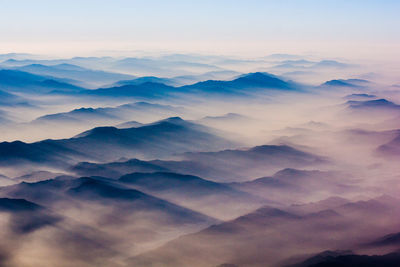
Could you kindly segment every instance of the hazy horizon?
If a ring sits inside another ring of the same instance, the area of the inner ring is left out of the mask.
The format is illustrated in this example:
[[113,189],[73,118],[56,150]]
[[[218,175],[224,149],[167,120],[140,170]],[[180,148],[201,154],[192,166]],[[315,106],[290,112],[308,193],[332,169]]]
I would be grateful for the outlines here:
[[106,55],[108,50],[127,55],[130,51],[175,52],[231,55],[237,54],[242,57],[259,57],[274,53],[301,54],[314,54],[327,57],[343,57],[360,60],[398,60],[398,48],[400,44],[397,11],[400,7],[400,2],[392,0],[376,1],[371,0],[329,1],[306,0],[300,1],[212,1],[190,2],[177,0],[169,1],[130,1],[120,0],[109,3],[105,1],[70,1],[66,2],[42,0],[33,2],[21,0],[13,1],[3,0],[0,21],[1,46],[0,53],[23,52],[62,56],[72,55],[89,56],[96,54]]
[[57,1],[0,0],[0,267],[357,267],[400,267],[400,49],[400,1],[346,0],[213,0],[195,1],[173,0]]

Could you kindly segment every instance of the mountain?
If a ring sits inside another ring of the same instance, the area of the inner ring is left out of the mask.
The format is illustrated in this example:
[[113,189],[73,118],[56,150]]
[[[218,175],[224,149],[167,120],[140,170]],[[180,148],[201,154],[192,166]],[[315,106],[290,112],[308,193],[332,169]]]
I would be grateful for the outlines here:
[[8,53],[4,54],[0,54],[0,61],[3,61],[11,59],[19,59],[34,58],[35,56],[31,54],[25,53]]
[[323,60],[313,65],[312,67],[317,69],[320,68],[333,68],[338,69],[350,67],[350,65],[345,63],[340,62],[333,60]]
[[98,177],[93,177],[71,178],[59,177],[59,178],[31,183],[22,183],[6,187],[0,188],[0,194],[4,196],[13,197],[23,197],[42,205],[57,209],[58,205],[66,201],[71,197],[77,200],[85,202],[92,202],[107,206],[112,205],[121,208],[128,208],[137,213],[145,211],[149,212],[154,211],[160,212],[167,216],[175,216],[175,221],[194,223],[210,221],[217,222],[211,218],[160,199],[131,188],[123,186],[114,180]]
[[121,80],[113,84],[113,86],[117,87],[121,86],[130,85],[139,85],[141,84],[150,82],[151,83],[158,83],[170,86],[172,86],[176,85],[173,81],[172,79],[166,78],[161,78],[153,76],[143,76],[145,77],[141,77],[129,80]]
[[236,190],[224,184],[213,182],[196,176],[179,174],[168,172],[155,172],[153,173],[133,173],[122,176],[119,181],[141,191],[151,194],[178,204],[222,220],[231,219],[255,209],[256,208],[271,201],[264,200],[253,196],[247,193]]
[[61,79],[69,79],[79,81],[78,85],[86,86],[88,83],[91,87],[100,86],[105,84],[109,84],[120,80],[127,79],[131,79],[135,77],[131,75],[103,71],[99,70],[93,70],[70,64],[64,63],[60,64],[52,65],[32,64],[14,68],[16,70],[30,73],[42,76],[50,76]]
[[99,127],[82,133],[72,138],[55,140],[48,140],[32,143],[25,143],[18,141],[0,143],[0,164],[26,163],[30,162],[38,164],[60,164],[63,166],[69,162],[79,160],[100,160],[105,161],[116,160],[122,157],[138,157],[147,158],[171,156],[173,154],[191,151],[207,151],[234,146],[233,143],[214,134],[212,129],[183,120],[176,117],[135,128],[120,129],[113,127]]
[[30,143],[25,143],[20,141],[6,142],[0,142],[0,165],[2,166],[18,164],[25,164],[29,163],[42,164],[46,165],[49,164],[55,164],[60,163],[64,162],[64,164],[72,160],[72,157],[79,156],[84,156],[79,153],[59,145],[58,145],[56,141],[50,140],[40,141],[42,142]]
[[12,180],[15,182],[37,182],[39,181],[53,179],[59,176],[63,176],[65,174],[61,173],[55,173],[47,171],[34,171],[36,172],[29,173],[18,177],[14,177]]
[[178,172],[202,176],[207,177],[221,181],[240,181],[247,180],[252,177],[256,177],[274,171],[284,168],[300,166],[311,166],[321,164],[327,161],[324,158],[316,155],[298,150],[289,146],[281,145],[264,145],[246,149],[226,150],[214,152],[186,153],[180,157],[181,162],[164,162],[154,161],[154,163]]
[[150,162],[143,161],[136,159],[130,159],[130,160],[118,162],[104,163],[103,164],[99,163],[81,162],[71,167],[70,171],[79,175],[84,176],[100,176],[112,178],[116,179],[126,174],[137,172],[143,173],[146,172],[150,173],[157,172],[164,172],[169,170],[163,167],[157,165]]
[[266,89],[287,90],[293,90],[295,89],[293,84],[284,81],[270,74],[266,73],[257,72],[244,75],[231,81],[216,81],[212,80],[201,82],[191,85],[181,87],[182,90],[185,91],[193,92],[231,94],[247,94],[253,92],[257,89],[258,90]]
[[368,94],[364,93],[360,93],[360,94],[355,93],[353,94],[348,95],[344,98],[350,100],[360,100],[373,99],[378,97],[375,95]]
[[85,201],[102,202],[108,205],[112,204],[115,200],[117,206],[125,202],[130,205],[125,207],[128,208],[133,212],[139,213],[142,212],[152,212],[163,213],[164,216],[172,217],[174,218],[168,219],[176,223],[191,223],[196,224],[200,222],[211,222],[214,220],[203,215],[152,196],[131,188],[121,187],[108,181],[104,181],[100,179],[92,178],[79,178],[78,180],[73,182],[73,184],[79,184],[71,187],[65,192],[69,195]]
[[359,109],[370,110],[380,110],[399,111],[400,109],[400,105],[398,105],[392,102],[385,99],[376,99],[376,100],[356,101],[349,101],[346,103],[350,109],[354,109],[361,110]]
[[121,86],[106,88],[102,88],[94,90],[88,90],[80,92],[80,94],[92,96],[97,96],[120,97],[130,97],[153,98],[157,98],[166,96],[171,93],[176,92],[176,88],[160,83],[149,82],[139,83],[140,84],[130,85],[131,84]]
[[389,234],[377,239],[374,241],[369,243],[368,245],[371,246],[399,246],[400,244],[400,233],[392,233],[394,234]]
[[[158,119],[167,116],[176,116],[183,112],[183,108],[146,102],[136,102],[112,107],[90,108],[81,108],[66,112],[51,114],[46,115],[38,118],[32,122],[36,124],[41,123],[49,123],[54,124],[73,123],[75,127],[78,124],[83,124],[87,126],[108,123],[119,123],[124,122],[133,118]],[[139,126],[141,124],[135,124],[135,126]]]
[[400,262],[400,253],[393,253],[382,255],[359,255],[351,254],[351,252],[337,252],[325,251],[304,261],[300,263],[288,266],[286,267],[352,267],[356,266],[369,267],[376,267],[383,266],[392,267],[399,266]]
[[204,177],[209,180],[221,182],[244,181],[254,177],[287,167],[302,166],[312,166],[324,163],[326,159],[312,154],[300,151],[287,146],[262,146],[247,149],[225,150],[213,152],[187,153],[173,156],[174,160],[157,160],[143,161],[135,159],[103,164],[89,163],[82,163],[74,166],[69,170],[80,175],[98,175],[116,178],[125,174],[136,172],[154,172],[165,171]]
[[323,87],[341,87],[358,88],[362,88],[368,86],[370,82],[366,80],[356,79],[349,79],[343,80],[345,79],[340,79],[338,80],[331,80],[326,82],[321,85]]
[[[9,198],[23,198],[36,203],[48,209],[63,215],[62,220],[58,222],[58,227],[45,235],[40,235],[36,237],[39,241],[49,244],[43,240],[51,242],[45,254],[56,252],[60,247],[63,252],[66,248],[69,255],[76,254],[83,256],[79,252],[61,246],[67,245],[85,250],[86,259],[80,258],[86,263],[94,261],[86,257],[97,251],[105,250],[105,258],[112,250],[114,255],[135,255],[152,247],[160,245],[170,239],[186,233],[202,229],[218,221],[202,214],[122,185],[113,180],[99,177],[66,178],[60,177],[54,179],[32,183],[21,183],[16,185],[0,188],[0,195]],[[32,214],[25,214],[19,218],[29,222],[38,218]],[[110,263],[105,265],[110,266],[115,265]],[[96,256],[102,258],[103,254]],[[60,241],[63,245],[59,246]]]
[[[254,265],[260,258],[264,259],[264,267],[268,261],[265,260],[272,257],[270,248],[266,243],[275,238],[271,234],[271,229],[284,222],[296,222],[301,218],[281,210],[268,207],[263,207],[253,212],[233,220],[216,225],[213,225],[197,233],[186,235],[172,241],[152,251],[140,255],[131,259],[128,264],[136,266],[197,266],[216,266],[225,262],[237,264],[239,266],[243,265],[262,266],[262,265]],[[200,257],[193,251],[198,251],[208,257]],[[235,251],[241,251],[240,255],[235,255]],[[253,240],[249,243],[245,240]]]
[[[24,199],[0,198],[0,212],[11,214],[11,218],[8,227],[13,233],[18,234],[27,234],[35,231],[46,226],[53,225],[60,221],[62,219],[59,217],[54,215],[43,207],[32,202],[28,201]],[[5,231],[7,229],[2,229]]]
[[202,73],[210,71],[216,71],[221,69],[216,66],[209,64],[176,60],[167,60],[160,58],[125,58],[120,60],[115,61],[111,66],[111,68],[117,71],[127,73],[135,73],[141,75],[152,75],[173,76],[184,73],[185,74]]
[[82,90],[82,88],[77,86],[66,83],[55,79],[56,78],[36,75],[21,71],[14,70],[0,69],[0,88],[6,89],[11,91],[33,93],[42,93],[49,92],[55,90],[75,91]]
[[194,83],[208,80],[231,80],[241,74],[241,73],[234,71],[224,70],[220,70],[222,71],[213,71],[198,75],[183,75],[174,77],[169,80],[173,81],[175,84],[175,86],[183,85],[187,85],[194,84]]
[[312,213],[317,213],[324,210],[333,210],[338,207],[342,206],[348,203],[350,203],[350,200],[341,197],[333,196],[319,201],[306,203],[302,204],[292,204],[288,207],[284,210],[286,210],[295,214],[300,215],[304,215]]
[[[132,265],[145,266],[217,266],[223,263],[228,263],[240,266],[286,266],[288,261],[311,254],[316,254],[323,250],[342,250],[335,252],[341,255],[358,247],[361,241],[368,240],[377,233],[399,225],[392,220],[373,221],[373,216],[389,216],[398,210],[398,203],[384,197],[366,201],[368,205],[358,202],[343,205],[337,208],[299,215],[285,210],[266,206],[230,221],[211,226],[196,233],[185,235],[170,242],[160,247],[132,258],[127,262]],[[381,204],[385,209],[377,214],[378,205],[371,205],[372,202]],[[325,256],[337,255],[334,253],[325,253]],[[354,207],[352,209],[342,208],[350,206]],[[200,258],[198,253],[206,256]],[[310,231],[314,233],[310,237]]]
[[267,196],[281,203],[288,203],[288,204],[301,201],[309,201],[308,197],[313,194],[320,192],[328,192],[334,195],[342,195],[350,192],[354,192],[358,189],[351,186],[347,186],[338,180],[343,174],[332,172],[326,172],[314,170],[312,171],[307,170],[286,169],[276,172],[272,177],[264,177],[253,180],[240,183],[231,183],[232,187],[245,192],[262,197],[263,196]]
[[270,74],[258,72],[240,76],[240,77],[230,81],[224,81],[210,80],[189,85],[178,87],[170,86],[163,83],[159,83],[160,80],[153,78],[147,78],[148,81],[141,83],[137,83],[120,86],[116,86],[108,88],[102,88],[94,90],[83,90],[78,93],[81,95],[119,97],[129,97],[152,98],[157,98],[169,96],[177,94],[183,94],[188,93],[192,94],[205,93],[239,95],[245,95],[266,90],[283,90],[287,91],[294,90],[300,90],[299,86],[291,82],[284,81]]
[[0,90],[0,106],[12,106],[16,104],[22,104],[26,101],[21,97],[16,95],[8,92],[6,91]]

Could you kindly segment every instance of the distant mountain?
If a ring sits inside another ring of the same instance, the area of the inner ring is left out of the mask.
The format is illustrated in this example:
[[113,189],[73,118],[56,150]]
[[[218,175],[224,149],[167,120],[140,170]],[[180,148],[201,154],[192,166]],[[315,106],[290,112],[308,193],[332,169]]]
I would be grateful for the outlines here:
[[22,97],[18,96],[15,95],[6,91],[0,90],[0,106],[11,106],[19,103],[23,103],[24,99]]
[[187,75],[177,76],[170,79],[175,83],[175,86],[191,85],[192,84],[203,81],[212,80],[231,80],[235,78],[239,75],[241,75],[241,73],[234,71],[224,70],[220,70],[222,71],[213,71],[198,75]]
[[75,173],[81,176],[101,176],[106,177],[113,178],[117,179],[126,174],[138,172],[142,173],[165,172],[170,170],[165,168],[149,162],[143,161],[136,159],[130,159],[130,160],[118,162],[106,163],[98,163],[82,162],[72,166],[70,170]]
[[[280,209],[266,206],[230,221],[211,226],[199,232],[182,236],[154,250],[134,257],[128,262],[132,265],[155,266],[162,263],[166,266],[217,266],[222,263],[229,263],[241,266],[286,266],[285,262],[292,261],[298,257],[324,250],[330,250],[340,249],[340,251],[321,254],[328,257],[350,254],[349,250],[343,251],[343,247],[350,250],[359,246],[360,239],[367,239],[376,235],[376,231],[382,231],[382,225],[391,228],[399,225],[395,222],[386,220],[379,223],[373,220],[374,216],[389,216],[399,210],[398,203],[392,200],[383,198],[378,198],[365,203],[357,202],[343,205],[333,209],[299,215]],[[197,251],[201,251],[206,257],[198,257]],[[384,207],[383,211],[376,212],[380,207]],[[354,222],[360,228],[354,229]],[[365,266],[348,264],[344,266]],[[369,229],[371,232],[366,233],[365,229]],[[383,206],[376,205],[371,203],[378,203]],[[314,233],[310,238],[310,231]],[[317,265],[304,265],[308,266],[319,266]],[[341,208],[351,206],[352,208]],[[310,263],[314,260],[304,262]]]
[[376,97],[378,96],[364,93],[359,93],[361,94],[354,93],[356,94],[352,94],[345,96],[345,99],[352,100],[362,100],[371,99],[378,98]]
[[[136,102],[113,107],[89,108],[81,108],[66,112],[46,115],[38,118],[32,122],[33,124],[46,123],[57,124],[61,126],[66,123],[73,123],[74,127],[78,124],[84,124],[89,127],[93,125],[103,125],[106,123],[114,124],[124,122],[133,118],[150,119],[159,119],[166,116],[175,116],[180,114],[183,112],[183,108],[166,105],[162,105],[153,103],[141,102]],[[131,126],[134,127],[141,126],[137,123]],[[127,128],[128,123],[123,128]]]
[[45,180],[53,179],[59,176],[65,175],[62,173],[55,173],[47,171],[37,171],[17,177],[14,177],[12,180],[17,183],[22,182],[37,182]]
[[[13,233],[18,234],[27,234],[35,231],[46,226],[53,225],[60,221],[62,219],[58,216],[54,215],[43,207],[31,202],[24,199],[0,198],[0,212],[5,212],[10,214],[11,218],[8,226]],[[7,228],[2,231],[6,232]]]
[[119,186],[109,182],[94,178],[80,178],[73,183],[79,185],[69,188],[66,192],[67,194],[77,198],[94,202],[99,202],[110,201],[105,205],[110,204],[114,201],[130,203],[127,207],[133,212],[153,212],[155,211],[160,212],[164,215],[172,217],[175,223],[192,223],[196,224],[200,222],[212,222],[213,219],[185,208],[176,205],[134,189]]
[[352,65],[340,62],[333,60],[323,60],[318,62],[301,59],[292,59],[290,60],[283,60],[273,62],[277,65],[273,65],[272,69],[277,70],[282,70],[282,69],[287,71],[292,70],[292,72],[309,71],[321,71],[343,69],[347,68],[352,67]]
[[120,86],[116,86],[108,88],[102,88],[94,90],[83,90],[78,93],[81,95],[97,96],[120,97],[157,98],[171,96],[177,94],[197,94],[201,93],[210,94],[208,93],[217,94],[242,95],[247,95],[266,90],[282,90],[286,91],[297,90],[301,90],[299,85],[289,82],[284,81],[270,74],[258,72],[240,76],[240,77],[233,80],[227,81],[210,80],[189,85],[178,87],[170,86],[160,82],[159,78],[146,78],[147,81]]
[[232,183],[231,186],[239,190],[244,191],[257,196],[268,196],[272,199],[279,200],[280,203],[285,203],[289,204],[298,201],[307,201],[309,196],[320,191],[327,192],[334,195],[344,194],[348,192],[355,192],[356,188],[344,185],[339,182],[338,179],[342,175],[334,172],[311,171],[291,169],[285,169],[276,173],[271,177],[264,177],[253,180],[240,183]]
[[[21,183],[16,185],[0,188],[0,196],[23,198],[36,203],[47,209],[63,214],[62,220],[58,228],[52,229],[51,234],[45,235],[45,240],[62,241],[62,251],[66,251],[65,244],[84,249],[86,257],[84,262],[93,261],[87,258],[87,253],[94,254],[95,251],[111,249],[107,247],[112,245],[112,252],[127,255],[135,255],[151,247],[163,244],[170,239],[186,233],[202,229],[219,221],[215,219],[189,209],[125,186],[115,181],[99,177],[85,177],[74,179],[61,177],[55,179],[32,183]],[[24,213],[16,217],[16,222],[31,225],[33,221],[37,224],[41,222],[37,208],[33,208],[31,213]],[[56,241],[47,249],[52,252],[59,248]],[[80,254],[75,249],[67,254]],[[75,216],[81,213],[84,206],[84,216]],[[91,228],[100,224],[102,229]],[[44,241],[43,236],[38,236],[39,240]],[[2,203],[0,198],[0,212]],[[103,257],[102,253],[96,257]],[[105,264],[111,266],[115,264]]]
[[[79,175],[91,176],[96,175],[117,178],[125,174],[136,172],[172,172],[203,177],[207,179],[220,182],[245,181],[258,176],[261,174],[269,173],[277,168],[293,166],[317,165],[326,162],[324,158],[297,150],[286,146],[262,146],[248,149],[229,150],[225,150],[217,152],[195,153],[187,153],[174,156],[174,160],[155,160],[145,161],[136,159],[126,160],[122,160],[110,163],[90,163],[86,162],[80,163],[74,166],[69,170]],[[321,172],[321,175],[328,177],[330,174]]]
[[211,64],[192,62],[177,60],[167,60],[160,58],[127,58],[115,61],[111,66],[111,68],[121,72],[128,73],[136,73],[140,75],[152,75],[175,76],[179,73],[204,73],[204,72],[220,70],[220,68]]
[[5,187],[0,189],[0,194],[12,197],[23,197],[47,207],[55,208],[60,204],[69,200],[70,197],[85,202],[89,201],[95,203],[97,202],[103,205],[115,205],[123,208],[125,203],[125,207],[130,209],[134,212],[139,213],[144,211],[151,212],[157,211],[162,213],[167,216],[173,216],[175,221],[183,223],[215,222],[217,221],[211,218],[160,199],[131,188],[123,186],[111,180],[99,177],[85,177],[74,179],[66,179],[62,177],[54,179],[31,183],[21,183],[16,185]]
[[377,239],[374,241],[369,243],[368,245],[371,246],[399,246],[400,244],[400,233],[392,233],[394,234],[389,234]]
[[69,162],[77,160],[81,161],[90,159],[106,161],[115,160],[122,157],[138,157],[147,158],[171,156],[173,154],[191,151],[206,151],[229,147],[233,146],[233,143],[218,136],[212,133],[212,129],[182,120],[176,117],[160,121],[140,127],[134,128],[120,129],[113,127],[99,127],[85,132],[73,138],[56,140],[46,140],[29,144],[17,141],[12,143],[6,142],[0,143],[0,164],[5,164],[33,162],[39,164],[43,164],[58,163],[63,165]]
[[324,163],[326,159],[316,155],[298,150],[288,146],[263,145],[247,149],[231,150],[227,150],[216,152],[186,153],[180,157],[183,162],[153,162],[159,165],[181,173],[193,174],[214,179],[218,179],[218,181],[241,181],[278,170],[283,168],[301,166],[311,166]]
[[400,262],[400,253],[393,253],[382,255],[375,255],[371,256],[367,255],[359,255],[351,254],[351,252],[333,252],[327,251],[316,255],[300,263],[288,266],[286,267],[353,267],[357,266],[368,267],[378,267],[382,266],[389,267],[394,267],[399,266]]
[[173,202],[190,208],[219,219],[231,219],[255,209],[263,204],[271,202],[234,189],[224,184],[213,182],[196,176],[179,174],[168,172],[156,172],[154,173],[134,173],[122,176],[119,181],[124,183],[137,189]]
[[[264,266],[268,261],[265,260],[272,257],[266,250],[270,253],[269,246],[267,244],[272,237],[266,238],[271,231],[266,230],[275,227],[281,223],[296,222],[301,218],[297,216],[278,209],[276,209],[266,206],[233,220],[216,225],[213,225],[197,233],[186,235],[172,241],[152,251],[140,255],[131,259],[128,264],[138,266],[156,266],[163,263],[167,266],[186,266],[193,264],[192,266],[216,266],[224,262],[237,263],[241,262],[242,264],[251,262],[255,266],[261,266],[253,263],[264,259]],[[201,252],[209,256],[207,257],[197,257],[194,251],[198,251],[202,247]],[[235,256],[233,251],[241,251],[240,255]],[[265,252],[260,254],[260,250]],[[252,242],[245,241],[252,240]]]
[[344,63],[333,60],[323,60],[317,63],[312,66],[314,68],[338,68],[336,69],[342,68],[346,68],[350,66],[349,64]]
[[349,101],[346,103],[349,108],[355,110],[373,110],[380,111],[378,110],[385,111],[400,111],[400,105],[398,105],[392,102],[385,99],[376,99],[376,100],[356,101]]
[[351,79],[343,80],[345,79],[340,79],[338,80],[334,80],[328,81],[322,84],[321,86],[324,87],[341,87],[358,88],[362,88],[367,86],[371,83],[370,82],[366,80],[356,79]]
[[56,78],[76,80],[82,82],[79,84],[84,86],[88,84],[93,87],[96,86],[101,86],[105,84],[109,84],[120,80],[127,79],[131,79],[135,77],[131,75],[122,74],[97,70],[93,70],[70,64],[62,63],[63,64],[52,65],[32,64],[14,68],[18,70],[38,75],[45,76],[51,76]]
[[25,53],[8,53],[4,54],[0,54],[0,61],[5,61],[11,59],[19,59],[34,58],[35,56],[31,54]]
[[102,88],[94,90],[81,91],[80,94],[92,96],[97,96],[120,97],[130,97],[153,98],[157,98],[166,96],[171,93],[176,92],[176,88],[160,83],[149,82],[146,82],[133,85],[130,84],[126,85],[108,88]]
[[13,70],[2,69],[0,72],[0,88],[7,89],[7,91],[14,91],[32,93],[42,93],[49,92],[55,90],[75,91],[82,90],[82,88],[77,86],[60,81],[56,80],[55,78],[36,75],[21,71]]
[[166,78],[161,78],[153,76],[143,76],[145,77],[141,77],[129,80],[121,80],[113,84],[114,87],[116,87],[128,85],[139,85],[141,84],[150,82],[151,83],[158,83],[171,86],[175,86],[176,85],[173,81],[172,79]]
[[311,213],[317,213],[324,210],[332,210],[336,208],[344,205],[351,202],[350,201],[350,200],[340,197],[334,196],[319,201],[306,203],[302,204],[293,204],[289,206],[289,207],[284,210],[286,210],[295,214],[300,215],[305,215]]
[[[293,84],[284,81],[270,74],[266,73],[256,72],[258,73],[251,73],[240,77],[231,81],[215,81],[211,80],[190,85],[181,87],[182,91],[189,91],[207,93],[218,93],[225,94],[227,93],[232,94],[236,93],[241,94],[248,94],[254,92],[255,89],[261,90],[265,89],[288,90],[294,90],[295,86]],[[248,89],[252,89],[251,91]]]

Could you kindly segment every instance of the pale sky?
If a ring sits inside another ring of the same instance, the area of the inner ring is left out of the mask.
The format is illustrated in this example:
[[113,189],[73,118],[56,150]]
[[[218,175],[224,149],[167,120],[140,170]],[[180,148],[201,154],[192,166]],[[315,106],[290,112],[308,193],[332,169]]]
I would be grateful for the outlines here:
[[150,51],[166,51],[205,52],[227,54],[260,55],[271,53],[305,53],[330,54],[330,56],[386,57],[390,58],[399,57],[400,39],[400,1],[396,0],[232,0],[162,0],[66,0],[0,0],[0,53],[11,52],[29,52],[49,54],[89,54],[114,50],[129,51],[139,50]]

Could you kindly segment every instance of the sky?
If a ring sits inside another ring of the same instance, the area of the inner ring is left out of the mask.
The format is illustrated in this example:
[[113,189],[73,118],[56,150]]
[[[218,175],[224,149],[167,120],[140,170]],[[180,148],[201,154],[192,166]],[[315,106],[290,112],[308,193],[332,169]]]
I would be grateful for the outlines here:
[[98,0],[0,0],[0,53],[11,52],[28,52],[54,54],[82,54],[118,51],[178,51],[221,54],[260,55],[271,53],[301,53],[330,54],[337,57],[344,56],[398,58],[400,45],[400,1],[396,0],[232,0],[114,0],[110,1]]

